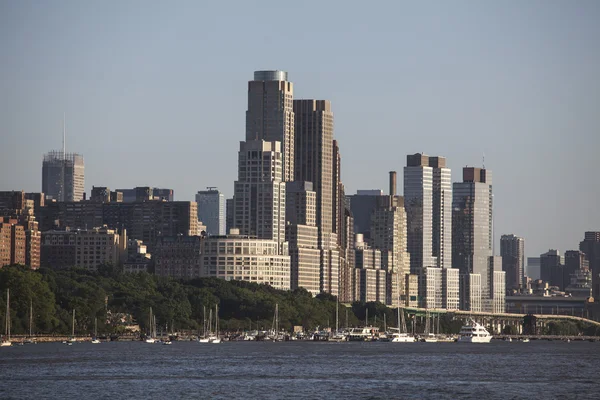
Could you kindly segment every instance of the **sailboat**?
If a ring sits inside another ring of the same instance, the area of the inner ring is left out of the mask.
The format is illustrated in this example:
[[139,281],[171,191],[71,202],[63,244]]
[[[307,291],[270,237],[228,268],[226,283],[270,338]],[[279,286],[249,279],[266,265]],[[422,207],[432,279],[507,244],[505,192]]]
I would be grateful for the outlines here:
[[101,340],[97,339],[97,318],[95,318],[95,324],[94,333],[94,337],[92,339],[91,343],[94,344],[99,344]]
[[284,336],[280,335],[279,328],[279,320],[278,303],[276,303],[276,305],[274,315],[272,328],[271,332],[272,332],[271,338],[273,342],[278,341],[283,341],[283,337]]
[[209,313],[208,328],[208,333],[207,330],[207,322],[206,317],[205,306],[203,306],[203,327],[204,331],[203,333],[203,337],[198,340],[201,343],[211,343],[210,332],[212,320],[212,311],[211,309]]
[[155,337],[155,332],[154,321],[152,311],[152,307],[150,307],[149,312],[149,335],[146,337],[145,342],[148,343],[154,343],[156,342]]
[[221,339],[219,335],[219,322],[218,309],[218,305],[215,305],[215,336],[210,337],[210,343],[221,343]]
[[6,304],[5,325],[5,335],[4,339],[0,343],[0,347],[7,347],[12,345],[12,342],[10,340],[10,308],[9,293],[9,289],[7,289],[7,300]]
[[[398,343],[411,343],[416,341],[414,335],[409,335],[407,329],[403,307],[402,309],[401,305],[400,288],[400,284],[399,273],[397,278],[398,286],[398,291],[397,302],[398,306],[397,311],[397,325],[398,325],[396,329],[398,332],[392,334],[391,342]],[[389,328],[393,330],[394,328]]]
[[421,341],[430,343],[438,341],[436,336],[432,333],[430,331],[430,314],[428,310],[427,309],[426,316],[426,322],[425,327],[424,336]]
[[75,309],[73,309],[72,312],[72,331],[71,336],[67,342],[68,345],[71,345],[76,341],[74,333],[75,323]]
[[339,327],[339,295],[336,299],[336,329],[334,335],[328,340],[337,342],[346,341],[347,339],[347,335],[346,335],[342,332],[340,332]]

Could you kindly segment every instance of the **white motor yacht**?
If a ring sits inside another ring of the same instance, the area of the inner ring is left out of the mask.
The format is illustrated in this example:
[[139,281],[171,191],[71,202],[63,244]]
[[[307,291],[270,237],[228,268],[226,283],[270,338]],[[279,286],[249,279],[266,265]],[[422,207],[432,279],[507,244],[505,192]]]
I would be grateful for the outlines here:
[[479,343],[488,343],[492,340],[492,336],[487,330],[487,329],[480,324],[472,320],[468,325],[463,326],[459,334],[458,342]]
[[391,337],[391,342],[396,343],[412,343],[416,341],[415,337],[406,333],[393,333]]

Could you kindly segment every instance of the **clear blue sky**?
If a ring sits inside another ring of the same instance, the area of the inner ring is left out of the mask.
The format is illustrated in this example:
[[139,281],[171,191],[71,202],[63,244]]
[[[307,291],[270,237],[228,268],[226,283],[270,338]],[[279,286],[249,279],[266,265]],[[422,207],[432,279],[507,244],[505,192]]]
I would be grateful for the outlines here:
[[114,188],[146,185],[173,188],[177,200],[192,200],[195,191],[215,185],[231,196],[236,175],[238,141],[244,139],[247,84],[256,69],[288,70],[297,98],[331,99],[335,115],[335,133],[342,151],[342,176],[348,195],[365,188],[387,188],[387,171],[397,169],[400,178],[406,154],[420,152],[447,157],[456,182],[460,180],[463,165],[480,165],[483,157],[494,175],[496,239],[504,232],[525,236],[527,255],[538,255],[550,248],[575,249],[585,230],[600,230],[598,157],[600,138],[600,1],[429,1],[425,2],[303,1],[236,2],[222,1],[96,1],[0,1],[0,131],[3,152],[0,158],[0,190],[41,191],[41,162],[43,153],[61,147],[62,113],[67,113],[67,149],[85,155],[87,192],[93,185]]

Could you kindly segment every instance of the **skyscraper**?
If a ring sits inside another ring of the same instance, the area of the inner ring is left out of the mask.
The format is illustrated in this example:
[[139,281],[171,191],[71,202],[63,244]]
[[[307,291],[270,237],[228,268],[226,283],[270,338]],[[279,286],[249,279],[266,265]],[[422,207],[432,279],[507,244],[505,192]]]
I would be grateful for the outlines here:
[[600,232],[595,232],[591,231],[586,233],[585,231],[584,240],[580,242],[580,250],[584,253],[589,263],[589,267],[592,272],[592,295],[597,303],[600,296]]
[[443,157],[429,157],[429,165],[432,169],[433,177],[432,223],[432,254],[436,259],[438,268],[451,268],[452,264],[452,193],[451,170],[446,167],[446,159]]
[[287,72],[275,70],[254,72],[254,80],[248,83],[248,109],[246,113],[246,141],[257,140],[263,140],[269,142],[277,141],[281,143],[282,171],[282,181],[294,181],[294,123],[293,98],[293,84],[287,81]]
[[410,254],[410,269],[412,274],[420,274],[422,267],[437,267],[437,262],[433,256],[433,246],[432,242],[433,234],[433,168],[429,166],[429,157],[421,154],[407,155],[407,165],[404,169],[404,200],[407,217],[407,247]]
[[60,201],[79,201],[83,199],[85,189],[84,186],[84,161],[83,156],[75,153],[67,153],[64,151],[52,151],[44,155],[42,169],[42,191],[50,198]]
[[312,189],[312,182],[286,182],[286,216],[287,220],[286,231],[286,238],[289,247],[290,263],[290,286],[292,290],[301,287],[316,295],[320,293],[320,251],[318,247],[318,229],[316,225],[316,194]]
[[198,209],[198,220],[203,222],[207,228],[207,233],[210,235],[226,235],[225,204],[225,199],[223,194],[214,187],[209,187],[204,191],[198,191],[195,197]]
[[396,195],[396,171],[391,171],[390,176],[390,194],[386,196],[377,196],[377,205],[371,216],[371,242],[373,247],[381,250],[382,268],[388,272],[387,281],[387,295],[386,304],[397,304],[400,297],[404,298],[405,294],[404,287],[405,277],[410,271],[410,258],[407,252],[407,230],[406,213],[404,207],[404,197]]
[[518,289],[523,284],[525,260],[524,245],[524,239],[513,234],[503,235],[502,234],[500,242],[500,251],[502,258],[502,270],[506,272],[506,289]]
[[234,184],[234,228],[238,228],[242,235],[254,236],[260,239],[267,239],[275,241],[282,245],[285,241],[285,184],[282,180],[282,155],[280,142],[268,142],[261,140],[252,140],[240,143],[238,171],[238,179]]
[[[474,279],[473,275],[479,275],[481,280],[481,296],[486,299],[490,298],[490,287],[488,277],[489,259],[492,255],[492,176],[491,171],[479,168],[467,167],[463,169],[463,182],[456,182],[453,186],[453,214],[452,218],[453,232],[452,238],[453,248],[453,266],[459,268],[461,279],[468,280]],[[479,311],[469,307],[473,307],[479,302],[473,297],[473,290],[466,290],[479,286],[474,282],[465,282],[462,286],[465,290],[461,290],[461,308],[473,311]]]
[[294,100],[293,105],[295,124],[295,180],[313,182],[313,188],[316,193],[316,224],[319,230],[319,248],[321,252],[321,291],[337,294],[339,274],[339,254],[337,237],[334,231],[334,220],[337,221],[337,207],[333,200],[337,200],[339,191],[338,182],[334,182],[334,172],[340,169],[334,167],[333,115],[330,102],[326,100]]

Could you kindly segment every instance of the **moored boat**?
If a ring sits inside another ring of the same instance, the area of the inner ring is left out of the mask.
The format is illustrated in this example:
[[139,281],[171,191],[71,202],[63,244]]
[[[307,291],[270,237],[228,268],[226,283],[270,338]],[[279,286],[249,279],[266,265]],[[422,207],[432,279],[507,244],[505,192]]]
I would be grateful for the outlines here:
[[487,329],[480,324],[472,320],[470,323],[462,327],[459,336],[458,342],[477,343],[488,343],[492,340],[492,336],[487,330]]

